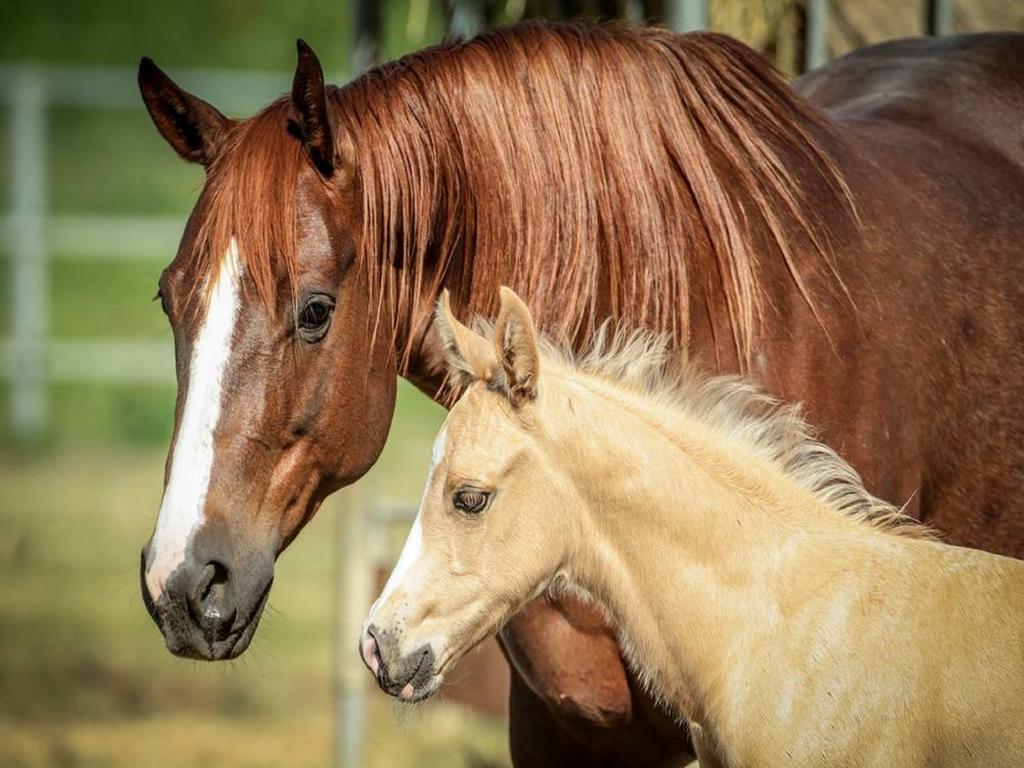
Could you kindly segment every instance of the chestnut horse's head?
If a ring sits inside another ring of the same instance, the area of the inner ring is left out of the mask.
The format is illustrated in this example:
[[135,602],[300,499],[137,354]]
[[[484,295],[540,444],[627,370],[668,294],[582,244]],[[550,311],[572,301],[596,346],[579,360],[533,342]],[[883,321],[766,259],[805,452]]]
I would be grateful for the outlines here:
[[[175,258],[160,279],[159,294],[174,334],[178,386],[174,434],[166,467],[164,493],[154,533],[142,552],[143,599],[173,653],[203,659],[231,658],[245,650],[255,630],[272,581],[275,559],[331,491],[355,480],[373,464],[384,444],[393,410],[396,375],[390,337],[377,339],[363,271],[353,266],[359,219],[352,162],[328,119],[322,70],[313,52],[301,42],[293,93],[250,120],[234,121],[178,87],[148,59],[142,59],[138,76],[143,99],[160,133],[179,155],[206,168],[206,181]],[[342,408],[345,397],[357,401],[358,409]]]

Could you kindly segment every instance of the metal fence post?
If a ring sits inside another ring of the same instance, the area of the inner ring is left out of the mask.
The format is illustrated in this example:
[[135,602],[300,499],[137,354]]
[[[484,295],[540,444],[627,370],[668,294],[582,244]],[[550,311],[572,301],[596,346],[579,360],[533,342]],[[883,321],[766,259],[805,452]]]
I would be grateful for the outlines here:
[[707,4],[706,0],[671,0],[666,6],[666,23],[669,28],[678,32],[689,32],[707,29],[708,23]]
[[926,0],[927,13],[926,24],[926,30],[928,35],[945,35],[952,34],[954,21],[953,0]]
[[827,62],[827,20],[829,9],[828,0],[807,0],[807,9],[805,69],[809,71],[821,66]]
[[364,490],[365,483],[358,483],[340,493],[342,503],[335,505],[336,535],[335,570],[336,575],[335,604],[336,620],[334,657],[335,677],[335,768],[359,768],[362,764],[366,723],[365,703],[367,674],[358,655],[359,633],[369,605],[373,564],[369,509]]
[[14,433],[19,438],[30,439],[38,437],[45,428],[48,408],[46,385],[46,340],[49,310],[49,274],[44,231],[47,202],[47,115],[46,82],[42,73],[31,67],[19,68],[11,83],[12,93],[9,101],[11,172],[10,305],[10,327],[12,347],[12,378],[9,394],[10,416]]
[[448,28],[451,35],[467,38],[471,38],[482,31],[486,25],[486,16],[480,0],[454,0],[450,5],[450,11]]
[[358,0],[355,5],[355,38],[352,59],[352,75],[357,76],[374,65],[379,61],[381,53],[382,28],[382,15],[383,11],[378,0]]

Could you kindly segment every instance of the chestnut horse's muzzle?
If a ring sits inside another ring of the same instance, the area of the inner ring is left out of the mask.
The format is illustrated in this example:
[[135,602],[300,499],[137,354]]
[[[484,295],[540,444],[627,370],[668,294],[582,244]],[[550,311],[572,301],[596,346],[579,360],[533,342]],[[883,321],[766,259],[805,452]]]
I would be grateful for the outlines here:
[[146,578],[149,544],[142,551],[140,577],[143,600],[147,610],[164,637],[168,650],[176,655],[201,660],[220,660],[234,658],[246,650],[257,626],[272,585],[274,560],[273,555],[252,554],[241,558],[225,557],[220,548],[204,542],[200,531],[183,561],[171,573],[158,597],[154,599]]

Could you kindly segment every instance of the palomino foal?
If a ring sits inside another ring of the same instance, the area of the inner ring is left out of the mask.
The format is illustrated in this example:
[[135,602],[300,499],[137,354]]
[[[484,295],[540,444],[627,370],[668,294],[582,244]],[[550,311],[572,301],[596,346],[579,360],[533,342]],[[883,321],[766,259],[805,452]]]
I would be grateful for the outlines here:
[[690,724],[704,766],[1010,766],[1024,756],[1024,562],[938,543],[893,507],[868,495],[855,472],[829,448],[813,439],[794,407],[781,407],[741,378],[706,378],[662,363],[662,345],[643,335],[607,339],[578,362],[536,338],[530,314],[516,295],[502,288],[502,310],[493,333],[478,334],[454,320],[444,295],[436,319],[455,385],[465,389],[439,435],[418,517],[394,574],[366,620],[361,645],[364,660],[387,693],[418,702],[436,692],[450,666],[532,598],[552,588],[578,589],[606,607],[634,669],[671,712]]

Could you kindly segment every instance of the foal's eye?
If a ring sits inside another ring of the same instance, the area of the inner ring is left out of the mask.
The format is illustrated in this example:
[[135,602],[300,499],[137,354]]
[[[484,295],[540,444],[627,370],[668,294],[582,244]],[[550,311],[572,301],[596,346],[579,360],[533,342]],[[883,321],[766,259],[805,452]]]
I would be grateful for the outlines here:
[[461,512],[468,514],[478,514],[484,510],[489,500],[490,495],[488,492],[476,489],[459,489],[453,495],[453,506]]
[[308,297],[299,313],[297,322],[299,335],[303,340],[311,343],[316,342],[323,338],[329,326],[334,307],[334,300],[329,296],[322,294],[316,294]]

